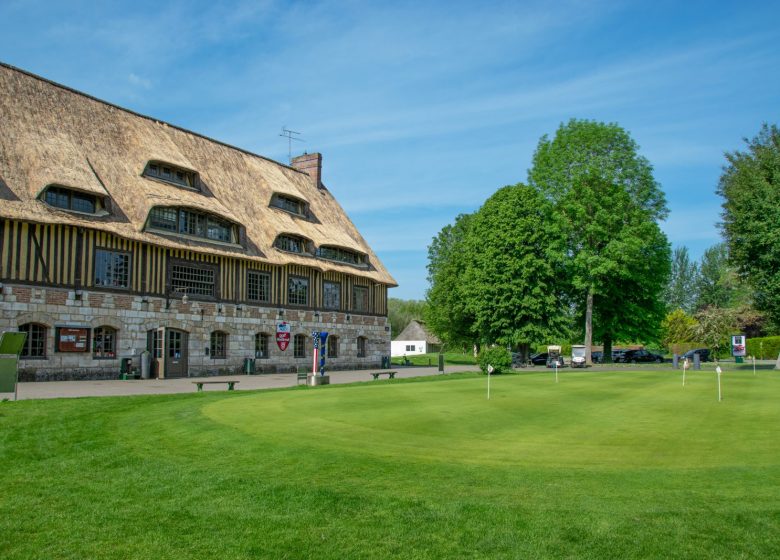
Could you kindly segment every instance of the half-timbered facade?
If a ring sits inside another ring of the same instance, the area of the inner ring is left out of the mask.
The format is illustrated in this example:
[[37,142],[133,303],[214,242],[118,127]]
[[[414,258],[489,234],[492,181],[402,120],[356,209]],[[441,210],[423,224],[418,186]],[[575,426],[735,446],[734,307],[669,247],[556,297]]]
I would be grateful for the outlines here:
[[[326,349],[330,368],[376,367],[391,348],[387,314],[387,289],[396,284],[321,180],[322,159],[318,153],[299,156],[290,167],[172,125],[139,115],[0,63],[0,330],[23,330],[28,336],[20,365],[23,379],[115,378],[124,359],[137,368],[142,351],[152,352],[152,375],[164,378],[235,372],[251,357],[258,371],[290,371],[311,365],[313,331],[328,331],[331,337]],[[283,322],[290,331],[289,348],[277,343],[277,331]]]

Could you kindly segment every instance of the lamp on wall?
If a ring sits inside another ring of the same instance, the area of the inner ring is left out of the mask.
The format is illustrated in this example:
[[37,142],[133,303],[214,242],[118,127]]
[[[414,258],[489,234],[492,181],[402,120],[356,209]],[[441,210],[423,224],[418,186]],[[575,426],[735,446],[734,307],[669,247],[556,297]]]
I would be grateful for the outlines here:
[[187,305],[189,298],[187,292],[188,288],[174,288],[176,289],[171,289],[166,293],[165,310],[170,309],[172,300],[176,297],[181,294],[182,296],[182,303]]
[[350,314],[347,314],[346,316],[346,320],[348,323],[351,319],[351,318]]
[[278,316],[281,317],[284,315],[284,310],[282,309],[278,309]]
[[320,314],[317,310],[316,312],[315,310],[314,315],[315,320],[319,321],[320,317]]

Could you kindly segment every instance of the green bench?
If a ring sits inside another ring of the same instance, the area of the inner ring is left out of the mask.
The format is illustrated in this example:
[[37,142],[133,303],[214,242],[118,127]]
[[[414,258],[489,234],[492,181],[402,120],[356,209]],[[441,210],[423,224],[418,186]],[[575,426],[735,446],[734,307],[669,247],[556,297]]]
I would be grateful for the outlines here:
[[395,376],[397,372],[395,371],[382,371],[380,372],[370,372],[370,375],[372,375],[374,380],[378,380],[380,375],[388,375],[390,379],[394,379]]
[[297,373],[297,384],[301,384],[300,383],[302,380],[305,384],[307,382],[307,378],[309,374],[306,372],[301,372]]
[[196,384],[198,392],[203,392],[203,384],[228,384],[228,391],[233,391],[235,386],[240,381],[228,380],[205,380],[203,381],[192,381],[193,384]]

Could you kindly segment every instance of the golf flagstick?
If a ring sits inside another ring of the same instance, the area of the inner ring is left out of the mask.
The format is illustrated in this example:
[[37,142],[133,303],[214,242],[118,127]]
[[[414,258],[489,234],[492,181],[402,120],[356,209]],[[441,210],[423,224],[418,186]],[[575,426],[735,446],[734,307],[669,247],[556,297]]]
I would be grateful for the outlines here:
[[688,361],[686,357],[683,362],[683,378],[682,383],[683,387],[685,387],[686,381],[686,372],[688,365]]
[[490,380],[491,374],[494,370],[493,366],[489,364],[487,370],[488,374],[487,395],[487,400],[490,400]]
[[722,401],[721,382],[721,376],[722,370],[719,364],[716,368],[718,384],[718,402]]

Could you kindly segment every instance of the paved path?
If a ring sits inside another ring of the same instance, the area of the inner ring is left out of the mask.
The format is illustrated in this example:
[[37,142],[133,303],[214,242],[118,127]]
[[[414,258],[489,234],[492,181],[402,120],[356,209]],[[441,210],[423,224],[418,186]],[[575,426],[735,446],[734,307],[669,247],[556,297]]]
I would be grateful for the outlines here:
[[[162,380],[127,380],[24,382],[18,384],[18,400],[61,398],[163,394],[169,394],[195,392],[197,387],[191,381],[198,380],[239,380],[235,390],[243,391],[294,386],[298,383],[296,373],[282,373],[278,374],[240,375]],[[329,372],[331,384],[374,381],[370,372],[379,370],[353,370],[345,371]],[[435,375],[439,372],[436,367],[398,367],[396,378],[404,378]],[[445,366],[445,372],[476,371],[476,366]],[[204,391],[226,391],[227,385],[204,385]],[[13,398],[13,393],[0,393],[0,398]]]

